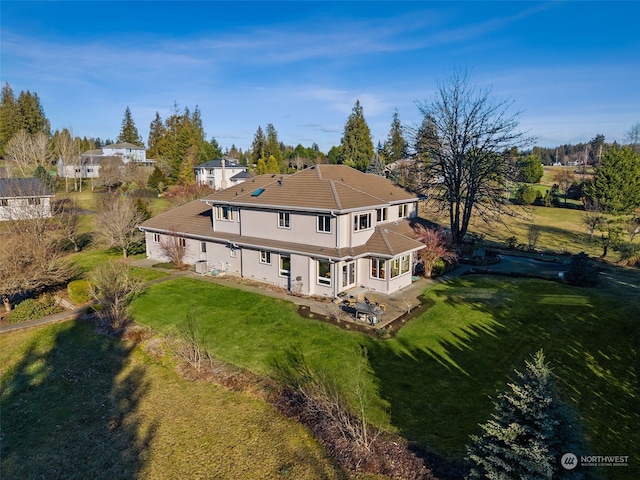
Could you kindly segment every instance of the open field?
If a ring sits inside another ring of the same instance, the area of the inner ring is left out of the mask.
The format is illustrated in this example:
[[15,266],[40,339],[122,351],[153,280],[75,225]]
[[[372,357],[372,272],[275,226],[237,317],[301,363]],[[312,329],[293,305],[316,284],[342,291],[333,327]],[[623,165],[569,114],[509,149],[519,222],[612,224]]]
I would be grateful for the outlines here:
[[[210,349],[225,360],[262,374],[267,373],[273,360],[292,348],[299,347],[317,369],[320,365],[348,388],[355,374],[354,362],[361,361],[352,351],[362,345],[368,351],[363,379],[375,396],[369,414],[371,420],[401,434],[421,447],[455,461],[462,458],[469,435],[478,432],[477,424],[489,418],[492,406],[490,398],[512,378],[514,368],[522,369],[526,358],[542,347],[558,378],[561,397],[576,409],[582,421],[592,453],[621,452],[636,456],[640,450],[640,389],[637,382],[638,355],[640,351],[640,326],[636,319],[640,306],[637,273],[631,284],[623,287],[611,286],[608,290],[580,289],[542,280],[504,279],[497,277],[463,277],[438,286],[425,294],[434,306],[403,328],[394,339],[380,340],[297,317],[290,304],[194,280],[176,279],[151,287],[135,304],[134,314],[138,322],[166,332],[189,311],[198,320]],[[607,478],[637,478],[640,473],[640,458],[635,456],[631,467],[607,473]]]
[[235,480],[241,478],[286,479],[333,479],[342,478],[309,433],[294,421],[285,418],[263,401],[210,384],[186,381],[178,377],[170,366],[161,364],[139,349],[95,333],[89,323],[67,322],[62,324],[0,336],[2,424],[1,469],[3,479],[22,480],[42,478],[91,479],[137,478],[142,479],[175,478],[213,478]]

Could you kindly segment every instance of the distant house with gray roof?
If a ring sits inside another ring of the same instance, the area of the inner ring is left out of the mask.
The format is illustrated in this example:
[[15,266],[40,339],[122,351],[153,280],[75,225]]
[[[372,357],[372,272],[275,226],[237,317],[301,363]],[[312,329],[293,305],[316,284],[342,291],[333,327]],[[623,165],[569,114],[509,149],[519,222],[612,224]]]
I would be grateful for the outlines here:
[[124,143],[110,144],[98,149],[95,149],[84,152],[77,157],[75,161],[66,162],[60,157],[57,162],[57,173],[59,177],[66,178],[87,179],[98,178],[101,166],[106,161],[113,161],[125,165],[129,163],[134,163],[140,166],[153,166],[155,162],[146,158],[146,148],[125,142]]
[[0,221],[33,219],[38,218],[48,218],[52,216],[52,200],[55,196],[38,178],[0,178]]
[[392,293],[410,285],[417,253],[425,246],[412,237],[414,223],[418,220],[418,196],[383,177],[364,173],[343,165],[318,165],[290,175],[260,175],[149,219],[138,227],[145,233],[147,256],[158,261],[168,261],[161,244],[166,240],[177,235],[186,247],[186,262],[275,285],[296,293],[325,296],[333,298],[357,286],[383,293]]
[[252,176],[248,171],[247,167],[240,165],[231,159],[224,157],[205,162],[195,167],[196,182],[201,185],[206,185],[215,190],[220,190],[244,182]]

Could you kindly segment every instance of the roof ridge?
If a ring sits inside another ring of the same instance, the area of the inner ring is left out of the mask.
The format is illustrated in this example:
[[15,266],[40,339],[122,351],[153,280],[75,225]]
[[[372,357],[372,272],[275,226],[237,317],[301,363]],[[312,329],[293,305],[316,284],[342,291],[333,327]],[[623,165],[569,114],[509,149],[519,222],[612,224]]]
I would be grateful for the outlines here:
[[387,239],[385,234],[389,233],[389,230],[385,228],[382,228],[379,232],[384,243],[387,248],[391,254],[395,254],[395,252],[392,247],[390,243]]
[[338,210],[342,210],[342,208],[339,196],[335,187],[334,180],[330,179],[329,182]]

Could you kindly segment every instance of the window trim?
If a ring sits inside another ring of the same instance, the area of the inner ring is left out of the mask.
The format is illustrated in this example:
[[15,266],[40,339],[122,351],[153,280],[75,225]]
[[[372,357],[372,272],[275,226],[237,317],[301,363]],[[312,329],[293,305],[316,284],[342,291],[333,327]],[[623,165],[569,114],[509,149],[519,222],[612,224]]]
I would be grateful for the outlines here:
[[387,269],[386,264],[386,260],[381,258],[373,257],[371,259],[371,265],[370,276],[375,279],[382,280],[386,280],[386,271]]
[[409,215],[409,204],[404,203],[406,204],[399,204],[398,207],[398,217],[401,218],[407,218]]
[[156,243],[161,243],[161,235],[158,233],[153,233],[153,242]]
[[[354,232],[364,231],[373,228],[371,211],[366,213],[358,213],[354,214]],[[361,227],[361,218],[366,217],[367,221],[367,227]]]
[[383,222],[387,221],[388,217],[388,208],[386,207],[382,207],[384,208],[380,208],[376,209],[376,221],[379,222]]
[[316,229],[317,227],[317,232],[322,233],[331,233],[331,216],[329,215],[318,215],[317,218]]
[[[405,255],[401,255],[392,259],[390,266],[390,278],[395,278],[408,273],[411,271],[411,257],[410,253]],[[393,265],[397,263],[397,267]],[[395,274],[394,273],[394,268],[396,269]],[[406,268],[406,270],[402,268]]]
[[[332,286],[332,281],[331,262],[328,260],[316,260],[316,280],[319,285],[328,286]],[[325,262],[328,266],[329,277],[324,277],[320,275],[320,264]]]
[[259,252],[259,256],[260,264],[269,265],[271,265],[271,251],[261,250]]
[[[291,256],[287,254],[280,254],[279,257],[279,276],[284,277],[290,277],[291,273]],[[289,265],[289,269],[287,270],[283,269],[283,260],[284,258],[288,259]]]
[[285,229],[291,229],[290,214],[290,212],[284,211],[279,211],[278,214],[278,228]]
[[[233,207],[226,205],[216,205],[216,211],[215,216],[216,220],[224,221],[233,222]],[[225,214],[226,211],[226,216]]]

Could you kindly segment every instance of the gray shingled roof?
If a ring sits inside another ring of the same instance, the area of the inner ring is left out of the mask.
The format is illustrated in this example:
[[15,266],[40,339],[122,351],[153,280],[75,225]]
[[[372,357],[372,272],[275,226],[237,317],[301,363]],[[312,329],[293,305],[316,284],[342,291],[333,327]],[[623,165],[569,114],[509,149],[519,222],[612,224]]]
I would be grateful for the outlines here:
[[[217,158],[198,165],[194,168],[222,168],[222,158]],[[231,159],[225,158],[225,167],[234,168],[246,168]]]
[[54,197],[53,193],[37,178],[0,178],[0,198],[7,198],[43,196]]

